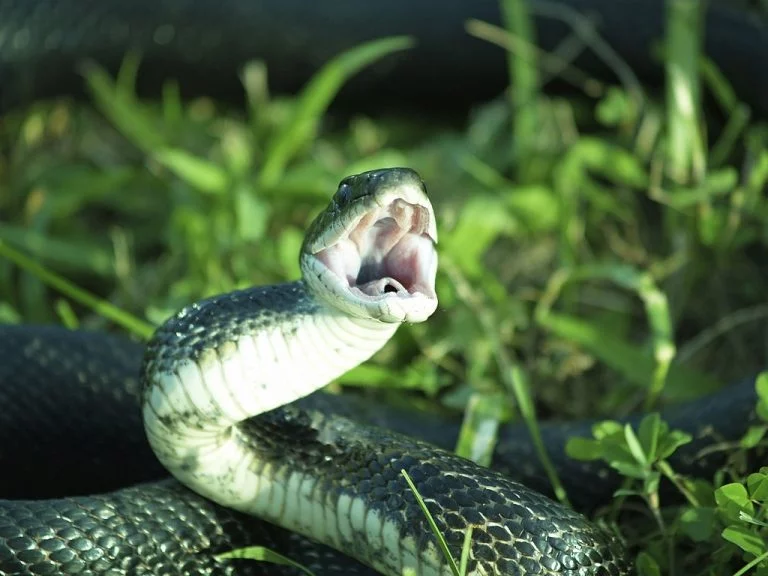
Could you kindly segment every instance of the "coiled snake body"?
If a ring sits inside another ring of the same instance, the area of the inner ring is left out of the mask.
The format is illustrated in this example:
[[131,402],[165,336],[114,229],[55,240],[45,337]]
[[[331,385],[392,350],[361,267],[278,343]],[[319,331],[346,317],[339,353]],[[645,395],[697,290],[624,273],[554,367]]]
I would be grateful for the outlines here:
[[[186,307],[158,330],[144,354],[142,401],[144,428],[155,455],[172,474],[208,501],[167,480],[91,497],[0,502],[0,571],[9,574],[228,574],[233,564],[215,559],[213,553],[256,542],[288,551],[291,557],[327,572],[353,573],[364,568],[337,560],[330,551],[298,538],[297,533],[330,545],[387,574],[400,574],[408,567],[420,574],[447,574],[448,568],[400,472],[409,472],[456,556],[469,525],[475,530],[470,565],[471,574],[630,574],[629,564],[619,542],[580,515],[515,482],[409,437],[355,424],[332,414],[357,411],[316,397],[303,406],[280,406],[307,394],[372,355],[393,334],[399,322],[425,320],[437,307],[434,290],[436,229],[433,213],[417,175],[408,169],[390,169],[348,177],[310,229],[302,249],[303,279],[297,283],[262,287],[220,296]],[[94,366],[87,350],[94,338],[77,332],[66,338],[66,354],[81,388],[78,366],[113,383],[132,362],[112,353]],[[4,352],[26,339],[17,368],[23,369],[31,355],[46,371],[43,350],[56,340],[35,329],[19,328]],[[754,396],[748,382],[727,395],[740,429],[749,419]],[[496,463],[510,471],[526,466],[512,439],[499,443]],[[670,420],[690,425],[720,403],[711,397]],[[278,532],[229,510],[251,513],[288,529]],[[275,574],[277,569],[250,564],[240,570]],[[111,482],[126,483],[125,466]],[[694,465],[682,453],[679,471]],[[58,357],[52,371],[69,371]],[[114,452],[123,440],[105,439]],[[558,443],[555,427],[547,439],[552,446]],[[132,392],[119,387],[110,394]]]
[[[1,418],[3,491],[0,503],[0,574],[256,574],[299,573],[269,564],[216,559],[215,553],[257,543],[277,550],[322,574],[371,573],[369,566],[390,574],[414,567],[419,575],[449,573],[424,519],[399,471],[408,470],[456,556],[470,524],[474,533],[470,569],[477,574],[630,574],[631,564],[618,540],[532,489],[547,490],[544,475],[518,429],[503,432],[494,457],[495,472],[484,470],[431,446],[453,447],[457,427],[421,414],[411,420],[340,397],[314,394],[286,408],[282,402],[301,396],[373,354],[391,335],[400,321],[423,321],[434,309],[434,219],[418,178],[406,169],[361,175],[345,181],[308,235],[302,253],[303,281],[293,284],[253,289],[191,305],[160,329],[146,351],[108,336],[37,327],[8,327],[0,330],[0,402],[9,411],[32,412],[44,404],[81,406],[62,419],[32,426],[23,418]],[[674,467],[682,474],[709,465],[695,456],[706,439],[698,425],[719,413],[718,439],[737,439],[751,418],[755,395],[750,381],[662,415],[669,423],[701,437],[677,453]],[[569,435],[588,434],[589,423],[546,426],[543,437],[554,459],[570,472],[563,476],[575,504],[585,509],[604,500],[618,484],[615,475],[565,461],[563,445]],[[8,88],[24,89],[23,52],[4,49],[0,69],[0,101],[15,103],[19,97]],[[24,404],[22,388],[43,382],[51,392],[33,407]],[[65,453],[45,449],[59,435],[70,437],[73,449]],[[355,417],[408,435],[355,425],[341,416]],[[9,46],[0,21],[0,46],[23,47],[21,32]],[[25,7],[14,0],[0,0],[0,10]],[[252,392],[275,380],[279,385],[265,395]],[[302,534],[344,551],[345,557],[306,538]],[[143,356],[143,392],[135,378]],[[182,483],[166,479],[157,459]],[[26,462],[23,473],[7,474],[20,461]],[[149,451],[139,420],[141,416],[153,453]],[[40,457],[30,459],[30,446],[40,448]],[[74,472],[89,465],[88,479]],[[430,444],[411,439],[415,434],[426,438]],[[251,515],[285,526],[280,529]],[[119,456],[98,461],[109,451]],[[529,487],[507,479],[514,475]]]
[[[347,177],[308,232],[301,252],[302,280],[295,283],[255,288],[202,301],[185,308],[158,330],[145,352],[142,395],[143,422],[149,443],[161,463],[183,484],[220,505],[260,517],[331,546],[386,574],[403,574],[407,568],[425,576],[451,573],[400,470],[406,470],[414,480],[457,558],[468,527],[475,529],[469,567],[472,574],[567,573],[574,570],[619,575],[630,571],[619,543],[580,515],[519,484],[424,443],[378,429],[363,428],[341,418],[283,405],[310,393],[371,356],[393,335],[399,323],[424,321],[438,306],[433,284],[437,267],[435,218],[419,177],[409,169],[389,169]],[[2,516],[0,568],[11,573],[44,573],[54,562],[69,573],[89,565],[71,553],[75,545],[41,556],[43,547],[23,529],[25,518]],[[98,502],[133,506],[130,526],[139,533],[144,523],[178,522],[179,511],[143,512],[137,502],[156,493],[161,501],[174,486],[160,485],[116,494]],[[150,566],[140,545],[129,573],[160,573],[176,561],[153,542]],[[98,562],[123,560],[126,542],[104,533],[109,546]],[[35,504],[8,505],[14,514]]]

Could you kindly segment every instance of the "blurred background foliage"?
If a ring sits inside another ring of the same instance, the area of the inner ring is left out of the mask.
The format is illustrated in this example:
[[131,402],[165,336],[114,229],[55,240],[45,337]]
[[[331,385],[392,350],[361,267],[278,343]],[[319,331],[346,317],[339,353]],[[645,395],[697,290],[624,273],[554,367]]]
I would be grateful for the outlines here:
[[[379,394],[430,409],[465,411],[469,437],[477,421],[516,419],[519,407],[538,418],[618,417],[640,409],[692,398],[763,369],[768,351],[767,259],[768,229],[768,125],[737,99],[723,71],[695,52],[699,39],[687,27],[668,40],[667,68],[677,67],[666,92],[653,92],[620,68],[614,86],[567,67],[557,73],[574,79],[575,91],[559,96],[540,91],[548,67],[510,52],[509,71],[514,89],[458,118],[387,114],[367,116],[327,109],[346,78],[392,51],[408,50],[409,39],[386,39],[360,47],[331,61],[295,98],[269,92],[269,70],[256,61],[242,71],[245,111],[203,98],[184,102],[170,80],[159,100],[138,99],[132,87],[141,59],[129,54],[117,79],[92,66],[85,76],[93,101],[85,105],[65,99],[36,103],[0,117],[0,298],[0,322],[63,323],[72,327],[115,330],[118,317],[79,302],[76,293],[52,289],[34,266],[63,277],[140,321],[122,325],[139,336],[189,301],[236,288],[297,278],[297,254],[307,225],[346,174],[388,166],[410,166],[423,175],[437,211],[440,237],[439,310],[428,323],[405,326],[379,356],[342,378],[344,385],[377,388]],[[742,480],[724,491],[709,483],[706,501],[663,510],[670,516],[639,536],[641,573],[725,574],[730,561],[768,575],[765,514],[767,474],[753,471],[728,476]],[[469,22],[468,32],[507,47],[526,30],[499,30],[481,22]],[[718,550],[720,563],[702,563],[702,550]],[[715,517],[738,534],[729,540],[716,529]],[[679,103],[683,92],[697,105],[692,112]],[[753,432],[752,445],[762,442],[764,430]],[[672,9],[668,30],[676,31]]]

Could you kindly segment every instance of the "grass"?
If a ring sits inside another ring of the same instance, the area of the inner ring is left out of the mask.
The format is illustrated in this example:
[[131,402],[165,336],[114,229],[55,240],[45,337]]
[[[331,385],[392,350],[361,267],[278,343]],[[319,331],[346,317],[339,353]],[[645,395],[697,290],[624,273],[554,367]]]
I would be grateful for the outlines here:
[[[698,53],[701,40],[680,3],[670,2],[667,48],[668,92],[660,98],[647,92],[592,30],[582,40],[614,67],[621,83],[612,87],[550,57],[540,57],[541,73],[554,69],[583,89],[564,98],[543,93],[530,59],[535,50],[520,1],[504,0],[504,9],[521,28],[509,31],[470,21],[468,32],[510,49],[509,72],[518,80],[508,97],[477,107],[462,129],[405,118],[337,118],[324,113],[335,92],[350,74],[387,51],[407,49],[408,39],[389,39],[341,56],[294,99],[270,95],[267,69],[256,62],[242,73],[249,109],[231,111],[212,101],[182,102],[171,84],[157,103],[138,100],[131,89],[139,61],[130,57],[117,80],[94,68],[87,71],[93,106],[43,102],[2,118],[0,139],[0,322],[52,322],[101,329],[120,329],[144,338],[148,328],[191,300],[238,287],[297,278],[297,253],[305,226],[344,175],[376,167],[409,165],[423,174],[439,214],[441,267],[438,279],[441,310],[426,324],[405,326],[377,358],[342,378],[343,385],[374,388],[382,397],[465,412],[459,452],[482,460],[490,454],[493,435],[478,434],[522,413],[535,441],[540,418],[618,417],[632,411],[690,398],[766,367],[765,249],[768,242],[768,127],[737,100],[724,75]],[[620,526],[637,556],[640,574],[768,574],[766,521],[768,470],[731,470],[696,483],[676,477],[666,458],[685,438],[651,416],[637,431],[607,423],[572,448],[580,458],[605,458],[627,477],[626,488],[600,517],[616,519],[622,506],[640,510],[631,527]],[[674,479],[686,503],[669,507],[656,492],[661,477]],[[742,449],[765,444],[765,426],[757,426],[732,450],[734,461]],[[703,94],[712,94],[722,126],[716,131],[702,105]],[[762,379],[760,414],[768,421],[768,383]],[[553,469],[549,475],[561,500],[568,501]]]
[[443,537],[437,524],[430,513],[426,504],[406,470],[401,470],[401,473],[405,480],[409,488],[413,493],[422,512],[427,520],[431,530],[437,540],[439,548],[445,559],[453,576],[465,576],[467,573],[467,568],[470,556],[473,528],[470,524],[468,528],[463,541],[459,563],[457,564],[451,553],[447,543]]

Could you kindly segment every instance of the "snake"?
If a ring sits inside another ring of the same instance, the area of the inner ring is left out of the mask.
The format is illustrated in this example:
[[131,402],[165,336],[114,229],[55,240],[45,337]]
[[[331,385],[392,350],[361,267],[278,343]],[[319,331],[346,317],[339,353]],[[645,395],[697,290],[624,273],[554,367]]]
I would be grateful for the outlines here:
[[[392,0],[362,5],[358,0],[334,0],[333,4],[301,0],[135,0],[125,4],[95,0],[1,0],[0,5],[0,109],[9,109],[50,96],[82,94],[84,85],[81,74],[84,62],[96,62],[114,72],[130,50],[142,55],[139,82],[149,95],[156,95],[164,79],[175,78],[184,95],[204,94],[243,105],[240,71],[244,63],[258,59],[267,65],[270,92],[295,93],[322,65],[341,52],[381,37],[407,35],[416,41],[411,49],[386,57],[346,83],[336,103],[356,113],[374,113],[395,107],[417,112],[461,109],[498,96],[507,86],[505,51],[467,32],[467,23],[476,20],[500,26],[503,22],[499,0]],[[665,33],[666,0],[526,0],[536,24],[536,44],[577,69],[604,80],[630,82],[624,69],[647,85],[660,85],[666,72],[654,51]],[[768,116],[768,14],[756,0],[711,0],[701,23],[704,53],[724,74],[739,98],[761,117]]]
[[[20,438],[0,450],[3,471],[22,461],[29,470],[4,480],[0,512],[0,574],[299,574],[295,568],[220,558],[217,553],[256,543],[278,550],[320,574],[399,574],[412,567],[419,574],[448,574],[447,566],[400,470],[409,472],[454,555],[471,525],[470,574],[632,574],[632,563],[620,540],[546,496],[551,487],[520,427],[502,429],[489,471],[451,454],[459,427],[441,418],[372,407],[353,398],[310,392],[380,349],[399,323],[425,320],[436,305],[432,268],[412,267],[434,256],[434,216],[418,176],[404,169],[372,172],[347,179],[307,234],[301,254],[303,276],[300,282],[230,293],[189,306],[160,328],[146,349],[114,336],[35,325],[1,328],[0,400],[20,417],[3,419],[2,438]],[[350,34],[332,34],[313,23],[310,3],[256,4],[298,37],[292,46],[252,31],[212,38],[204,55],[194,49],[183,29],[238,30],[236,5],[248,12],[243,2],[134,2],[131,8],[70,0],[54,3],[1,0],[0,11],[0,107],[55,93],[70,92],[75,63],[89,57],[113,66],[132,44],[115,31],[128,28],[144,50],[150,72],[167,57],[189,79],[223,69],[231,76],[246,54],[294,64],[276,77],[276,85],[291,92],[328,54],[375,35],[409,32],[422,37],[423,51],[362,77],[346,97],[359,103],[361,94],[420,100],[434,98],[433,88],[481,74],[473,100],[498,88],[499,76],[482,69],[475,46],[456,56],[450,72],[431,65],[432,76],[421,74],[431,49],[466,48],[447,24],[471,16],[499,20],[490,3],[446,2],[446,18],[429,27],[405,15],[430,3],[393,3],[384,14],[340,4]],[[707,474],[719,459],[700,457],[708,445],[738,439],[754,416],[754,379],[748,378],[713,395],[662,412],[672,427],[691,432],[696,440],[673,455],[674,469],[683,474]],[[590,422],[545,425],[542,435],[576,507],[585,510],[607,500],[621,481],[612,471],[570,461],[563,450],[568,437],[589,434]],[[716,60],[729,65],[737,84],[768,53],[764,26],[756,19],[718,4],[720,32],[741,41],[715,44]],[[738,91],[759,112],[765,89],[759,73]],[[65,417],[30,426],[27,414],[44,410],[47,401],[51,415],[62,406],[74,406]],[[578,9],[595,8],[621,31],[616,12],[597,3],[571,2]],[[636,65],[641,43],[635,36],[622,54]],[[78,449],[65,452],[49,448],[64,433]],[[54,388],[44,403],[24,389],[37,385]],[[260,387],[278,384],[269,394],[254,395],[242,386]],[[379,242],[398,247],[389,261]],[[352,277],[344,267],[351,256],[358,268]],[[752,58],[740,58],[739,45],[752,49]],[[625,11],[641,3],[623,2]],[[382,218],[382,198],[389,203]],[[249,24],[261,23],[254,12]]]
[[[301,280],[231,292],[188,305],[156,330],[146,349],[126,358],[111,350],[123,351],[125,346],[104,344],[104,335],[74,332],[71,336],[58,335],[66,347],[52,358],[50,347],[58,338],[38,327],[5,328],[2,381],[5,389],[34,363],[44,376],[32,374],[22,385],[74,371],[74,389],[83,389],[82,369],[106,381],[100,386],[117,397],[118,411],[134,400],[153,456],[175,478],[94,494],[48,499],[0,501],[0,572],[8,574],[233,574],[234,567],[216,553],[255,542],[289,552],[293,558],[325,573],[355,574],[367,567],[384,574],[450,575],[449,568],[401,471],[407,472],[454,555],[459,555],[466,531],[473,529],[467,574],[633,574],[632,565],[620,540],[578,513],[502,473],[521,467],[511,437],[498,443],[495,470],[484,468],[421,439],[354,421],[360,407],[324,406],[312,393],[380,350],[403,322],[424,322],[438,307],[435,289],[437,228],[434,213],[419,175],[408,168],[375,170],[343,179],[332,199],[308,229],[300,254]],[[708,398],[686,406],[688,413],[671,417],[671,424],[699,422],[708,410],[720,410],[730,401],[736,429],[753,419],[754,386],[748,381],[718,398]],[[141,358],[138,383],[120,383]],[[701,458],[677,454],[683,466],[703,466]],[[358,568],[332,556],[332,549],[361,562]],[[110,451],[136,451],[104,437]],[[80,406],[103,409],[99,395]],[[32,474],[49,480],[59,463],[53,462],[45,474]],[[124,466],[118,468],[119,482],[125,482]],[[61,433],[58,423],[44,435]],[[73,391],[67,385],[59,392],[68,397]],[[251,566],[236,573],[259,573]]]

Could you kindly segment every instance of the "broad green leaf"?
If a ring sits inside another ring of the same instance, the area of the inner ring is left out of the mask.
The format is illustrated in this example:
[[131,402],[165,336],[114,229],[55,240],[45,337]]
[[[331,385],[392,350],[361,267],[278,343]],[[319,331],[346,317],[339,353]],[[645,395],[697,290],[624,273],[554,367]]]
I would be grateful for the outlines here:
[[616,437],[623,434],[623,426],[620,422],[608,420],[605,420],[594,423],[592,427],[592,433],[596,439],[601,440],[612,436]]
[[766,541],[755,531],[746,526],[733,524],[727,527],[722,532],[722,537],[726,540],[733,543],[744,551],[758,557],[766,551]]
[[383,387],[387,385],[391,382],[398,381],[398,373],[390,368],[384,366],[371,363],[364,363],[357,366],[344,374],[336,380],[340,383],[349,386],[362,386]]
[[764,421],[768,422],[768,403],[760,401],[757,406],[756,412],[759,418]]
[[584,461],[591,461],[601,459],[603,454],[600,441],[585,438],[573,437],[568,439],[565,449],[567,455],[574,459]]
[[682,531],[693,540],[697,542],[704,542],[710,540],[714,533],[716,525],[716,509],[709,507],[697,507],[695,508],[687,508],[681,515],[680,520]]
[[696,500],[703,507],[715,508],[716,505],[714,492],[715,492],[714,486],[712,482],[704,479],[689,479],[686,483],[686,487]]
[[768,431],[768,426],[764,425],[758,426],[750,426],[747,431],[740,440],[740,445],[746,449],[751,449],[758,445],[765,436]]
[[610,466],[622,475],[631,478],[642,480],[647,476],[647,469],[643,466],[636,463],[616,460],[609,461]]
[[636,565],[638,572],[638,576],[661,576],[661,570],[657,562],[647,552],[640,552],[637,557],[636,561]]
[[624,428],[624,436],[627,447],[634,458],[638,463],[644,467],[647,467],[649,463],[648,458],[643,449],[634,431],[629,424],[626,424]]
[[606,140],[602,140],[594,137],[584,136],[573,146],[571,153],[578,157],[582,165],[615,183],[637,188],[645,188],[648,183],[648,177],[641,160],[630,152]]
[[759,399],[763,402],[768,403],[768,372],[763,372],[758,375],[756,381],[755,386]]
[[516,216],[526,229],[533,232],[539,232],[551,230],[558,224],[560,217],[560,205],[552,190],[543,186],[531,185],[514,187],[501,191],[512,214]]
[[759,399],[757,407],[757,414],[762,420],[768,422],[768,372],[763,372],[758,377],[756,381],[756,389]]
[[745,512],[750,515],[754,514],[754,508],[753,503],[749,500],[749,495],[745,487],[739,483],[730,483],[718,488],[715,492],[715,499],[719,509],[731,520],[738,520],[740,512]]
[[7,324],[15,324],[21,321],[21,316],[8,302],[4,301],[0,301],[0,323]]
[[666,459],[676,451],[679,447],[689,443],[692,441],[692,436],[684,432],[676,430],[672,430],[663,436],[659,445],[657,457],[659,459]]
[[657,456],[657,449],[660,436],[665,432],[666,426],[662,422],[659,413],[651,413],[644,417],[641,421],[639,426],[638,435],[641,446],[649,461],[654,461]]
[[747,478],[747,485],[748,491],[752,499],[759,502],[768,503],[768,474],[762,473],[752,473]]
[[632,473],[633,477],[643,477],[645,474],[645,466],[638,463],[627,444],[623,428],[621,434],[600,440],[603,453],[603,459],[614,467],[622,466],[630,468],[636,468],[644,471],[639,475],[636,473]]
[[478,279],[486,273],[484,255],[493,242],[501,236],[513,234],[517,227],[516,221],[500,203],[498,198],[485,194],[468,197],[456,217],[455,225],[451,230],[442,231],[441,244],[443,253],[447,254],[451,262],[458,266],[463,274],[473,279]]
[[595,111],[597,120],[605,126],[615,126],[634,119],[636,111],[631,99],[625,90],[611,85],[606,92],[605,96],[599,101]]

